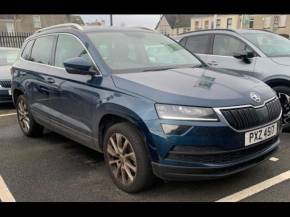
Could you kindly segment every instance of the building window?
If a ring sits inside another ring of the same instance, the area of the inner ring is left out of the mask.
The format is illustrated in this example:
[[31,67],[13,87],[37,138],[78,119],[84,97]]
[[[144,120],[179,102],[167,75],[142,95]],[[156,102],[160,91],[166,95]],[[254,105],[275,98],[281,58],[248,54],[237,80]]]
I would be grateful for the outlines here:
[[12,22],[7,22],[6,25],[6,31],[9,33],[15,32],[14,25],[14,23]]
[[204,23],[204,28],[207,29],[209,28],[209,21],[207,19]]
[[195,21],[195,30],[198,30],[199,28],[199,21]]
[[254,28],[254,19],[252,17],[249,21],[249,28]]
[[274,20],[273,25],[274,28],[278,28],[279,26],[279,16],[274,16]]
[[33,22],[34,28],[41,28],[41,20],[39,15],[33,15],[32,19],[33,17]]
[[232,18],[228,18],[227,21],[227,29],[233,28],[232,27]]
[[217,19],[216,22],[216,28],[220,28],[221,26],[221,19]]
[[271,17],[268,17],[264,18],[264,28],[270,28],[271,26]]
[[287,15],[283,15],[279,16],[279,27],[286,27],[287,25],[286,26],[287,22]]

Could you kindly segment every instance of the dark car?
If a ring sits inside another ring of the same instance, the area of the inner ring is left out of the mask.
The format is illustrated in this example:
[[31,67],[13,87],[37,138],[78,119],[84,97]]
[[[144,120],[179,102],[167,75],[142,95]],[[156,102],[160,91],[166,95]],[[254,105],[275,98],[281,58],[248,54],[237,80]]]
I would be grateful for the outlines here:
[[19,48],[14,48],[0,47],[0,104],[5,103],[10,103],[12,102],[11,85],[11,72],[10,70],[12,65],[13,65],[17,58],[19,50]]
[[278,147],[281,124],[281,106],[275,92],[268,86],[255,78],[244,76],[228,71],[219,71],[208,66],[173,40],[153,31],[140,28],[81,27],[76,25],[66,24],[40,30],[25,41],[20,59],[15,63],[12,69],[13,79],[12,83],[13,97],[17,110],[20,127],[26,136],[39,136],[45,127],[104,154],[107,167],[114,183],[126,192],[137,192],[153,183],[155,176],[168,180],[189,180],[218,178],[236,173],[255,165],[273,153]]

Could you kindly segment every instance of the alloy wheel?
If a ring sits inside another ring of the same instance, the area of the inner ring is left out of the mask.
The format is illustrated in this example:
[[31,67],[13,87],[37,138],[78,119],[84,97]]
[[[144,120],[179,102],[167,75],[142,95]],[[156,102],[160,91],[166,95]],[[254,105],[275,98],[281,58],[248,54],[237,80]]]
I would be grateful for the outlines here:
[[25,100],[20,100],[18,104],[17,109],[18,118],[20,125],[23,130],[23,131],[27,133],[29,131],[30,127],[30,121],[28,108],[25,102],[23,101]]
[[136,155],[129,141],[125,136],[120,133],[113,133],[110,137],[108,141],[107,148],[108,163],[111,170],[114,176],[118,181],[124,185],[127,185],[132,183],[135,179],[137,172],[137,168]]

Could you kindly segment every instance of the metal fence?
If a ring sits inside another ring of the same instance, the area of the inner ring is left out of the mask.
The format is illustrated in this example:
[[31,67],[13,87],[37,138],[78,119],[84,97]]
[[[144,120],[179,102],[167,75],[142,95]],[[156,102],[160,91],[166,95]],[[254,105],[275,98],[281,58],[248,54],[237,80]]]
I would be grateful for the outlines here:
[[0,32],[0,47],[15,47],[19,48],[23,45],[22,44],[26,38],[33,34],[34,33],[22,32],[14,32],[10,33],[6,32]]

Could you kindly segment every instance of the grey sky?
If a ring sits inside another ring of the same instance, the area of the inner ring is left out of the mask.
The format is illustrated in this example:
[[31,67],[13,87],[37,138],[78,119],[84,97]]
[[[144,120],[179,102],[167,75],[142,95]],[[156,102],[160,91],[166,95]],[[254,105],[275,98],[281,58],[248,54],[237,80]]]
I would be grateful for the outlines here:
[[[126,26],[139,26],[151,28],[155,28],[156,25],[160,18],[160,15],[113,15],[113,25],[116,26],[120,26],[123,24]],[[97,18],[99,21],[104,20],[107,26],[108,24],[109,26],[110,22],[109,15],[101,15],[96,14],[92,15],[81,15],[82,19],[83,17],[84,22],[92,22],[96,20]]]

